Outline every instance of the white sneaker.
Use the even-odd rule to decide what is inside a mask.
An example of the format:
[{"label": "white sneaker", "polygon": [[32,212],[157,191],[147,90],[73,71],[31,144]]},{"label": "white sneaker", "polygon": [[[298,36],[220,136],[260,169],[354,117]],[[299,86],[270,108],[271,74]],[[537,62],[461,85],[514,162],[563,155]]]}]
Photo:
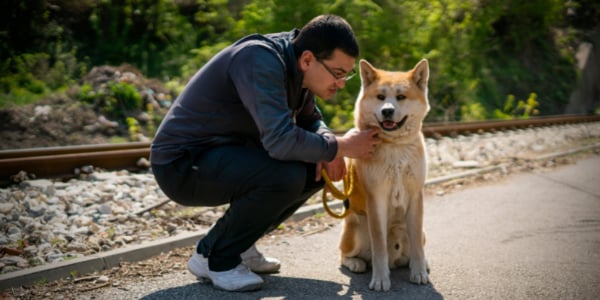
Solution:
[{"label": "white sneaker", "polygon": [[261,288],[264,281],[261,277],[249,270],[247,266],[240,264],[231,270],[219,272],[211,271],[208,266],[208,259],[197,253],[194,253],[188,262],[188,268],[190,272],[202,281],[208,280],[212,281],[213,286],[220,289],[228,291],[253,291]]},{"label": "white sneaker", "polygon": [[255,245],[252,245],[250,248],[241,254],[242,263],[250,268],[253,272],[260,273],[272,273],[277,272],[280,268],[280,261],[274,258],[269,257],[265,257],[262,253],[258,251]]}]

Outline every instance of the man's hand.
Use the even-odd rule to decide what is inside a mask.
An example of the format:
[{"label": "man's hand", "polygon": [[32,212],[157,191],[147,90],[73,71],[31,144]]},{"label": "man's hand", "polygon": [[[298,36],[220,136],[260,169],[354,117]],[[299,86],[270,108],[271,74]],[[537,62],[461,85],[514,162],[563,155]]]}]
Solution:
[{"label": "man's hand", "polygon": [[360,131],[356,129],[351,129],[342,137],[337,138],[338,146],[338,152],[336,157],[365,158],[371,157],[373,154],[377,145],[381,143],[381,139],[377,136],[380,131],[379,127]]},{"label": "man's hand", "polygon": [[320,182],[322,175],[322,169],[325,168],[329,177],[333,181],[337,181],[342,180],[346,173],[346,169],[345,162],[343,157],[337,157],[329,163],[325,162],[321,162],[317,163],[316,169],[315,180]]}]

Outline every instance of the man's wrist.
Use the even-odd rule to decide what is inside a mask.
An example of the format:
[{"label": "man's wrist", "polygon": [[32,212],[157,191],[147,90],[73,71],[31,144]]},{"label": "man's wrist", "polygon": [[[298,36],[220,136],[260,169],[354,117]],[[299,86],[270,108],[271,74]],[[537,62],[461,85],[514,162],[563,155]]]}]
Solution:
[{"label": "man's wrist", "polygon": [[337,145],[337,149],[336,158],[339,157],[343,157],[347,156],[347,152],[346,154],[347,148],[347,142],[346,138],[342,137],[336,137]]}]

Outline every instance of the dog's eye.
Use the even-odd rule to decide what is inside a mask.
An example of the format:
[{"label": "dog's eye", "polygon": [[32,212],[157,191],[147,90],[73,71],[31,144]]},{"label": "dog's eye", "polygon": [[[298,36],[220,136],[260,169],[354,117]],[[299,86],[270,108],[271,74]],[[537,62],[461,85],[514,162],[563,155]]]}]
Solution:
[{"label": "dog's eye", "polygon": [[385,95],[381,94],[378,94],[377,97],[377,99],[381,100],[385,100],[386,96],[385,98]]},{"label": "dog's eye", "polygon": [[396,98],[398,100],[402,100],[406,99],[406,96],[404,95],[397,95]]}]

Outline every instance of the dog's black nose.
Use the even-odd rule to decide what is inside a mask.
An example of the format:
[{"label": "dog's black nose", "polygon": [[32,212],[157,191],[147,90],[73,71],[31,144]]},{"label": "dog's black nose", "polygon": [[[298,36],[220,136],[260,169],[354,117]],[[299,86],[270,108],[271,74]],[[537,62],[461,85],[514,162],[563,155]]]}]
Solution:
[{"label": "dog's black nose", "polygon": [[381,111],[384,118],[388,119],[392,118],[394,113],[394,109],[388,108],[384,109],[381,110],[383,111]]}]

